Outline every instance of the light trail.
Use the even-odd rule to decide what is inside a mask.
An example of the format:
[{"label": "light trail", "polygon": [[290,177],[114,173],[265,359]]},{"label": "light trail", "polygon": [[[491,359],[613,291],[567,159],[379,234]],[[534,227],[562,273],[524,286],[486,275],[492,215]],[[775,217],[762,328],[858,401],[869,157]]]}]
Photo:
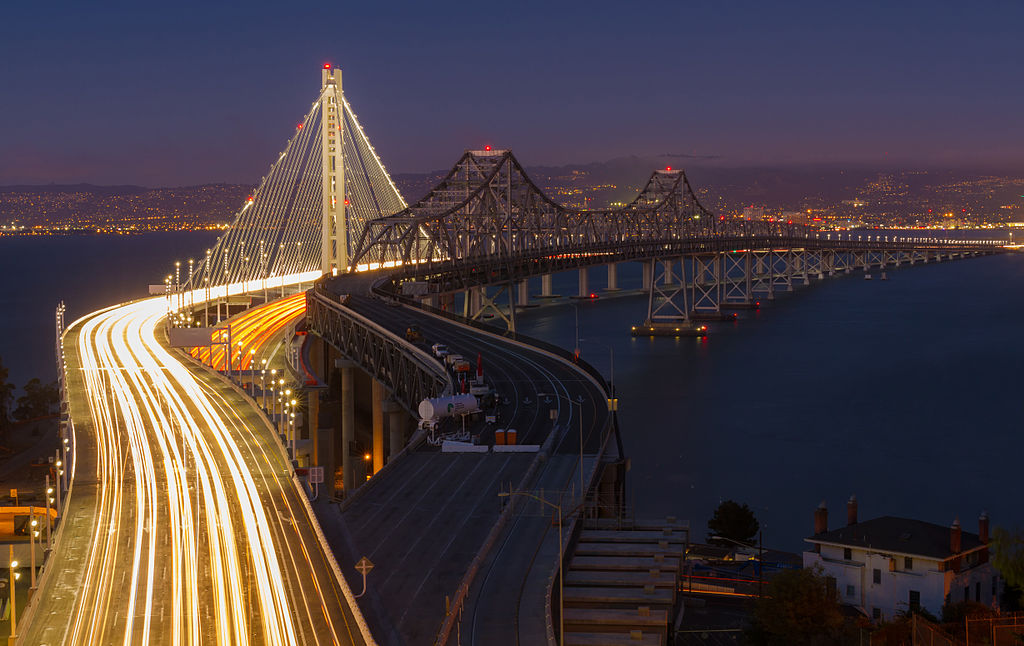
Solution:
[{"label": "light trail", "polygon": [[[169,301],[161,296],[98,312],[75,323],[86,400],[97,440],[95,526],[84,560],[82,581],[62,643],[184,644],[343,644],[367,642],[364,624],[346,609],[347,587],[333,580],[320,544],[314,538],[305,509],[290,502],[297,494],[283,456],[264,450],[265,439],[249,427],[259,418],[229,401],[222,389],[200,380],[158,342]],[[264,309],[272,327],[287,324],[305,309],[301,293]],[[247,344],[263,344],[268,337],[253,316],[241,334]]]},{"label": "light trail", "polygon": [[253,368],[251,363],[254,353],[259,353],[270,339],[275,338],[283,330],[304,315],[306,310],[305,293],[300,292],[248,310],[227,322],[211,334],[211,346],[192,348],[191,355],[201,362],[218,370],[226,370],[226,326],[230,324],[231,356],[231,369],[236,370],[248,370]]}]

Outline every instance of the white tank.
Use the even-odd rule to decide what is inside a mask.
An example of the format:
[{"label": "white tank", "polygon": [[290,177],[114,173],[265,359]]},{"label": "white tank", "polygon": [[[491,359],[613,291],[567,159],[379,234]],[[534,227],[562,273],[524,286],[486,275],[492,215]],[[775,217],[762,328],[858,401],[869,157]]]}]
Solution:
[{"label": "white tank", "polygon": [[424,399],[418,406],[419,416],[424,420],[437,420],[446,417],[477,412],[479,408],[476,397],[469,394],[459,394],[453,396],[429,399]]}]

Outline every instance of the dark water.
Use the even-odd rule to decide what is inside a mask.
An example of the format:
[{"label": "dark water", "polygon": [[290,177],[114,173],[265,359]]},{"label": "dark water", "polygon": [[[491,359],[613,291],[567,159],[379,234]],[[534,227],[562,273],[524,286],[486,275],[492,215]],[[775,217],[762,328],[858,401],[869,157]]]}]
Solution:
[{"label": "dark water", "polygon": [[[741,312],[737,323],[713,324],[710,339],[633,339],[628,327],[644,319],[646,297],[628,296],[539,307],[520,316],[521,331],[572,348],[577,307],[583,356],[608,375],[612,346],[626,450],[632,461],[631,494],[639,516],[675,515],[689,519],[699,533],[718,502],[728,497],[749,504],[763,523],[766,545],[798,552],[812,525],[812,511],[822,499],[829,504],[831,527],[845,521],[845,500],[855,492],[863,519],[893,513],[947,525],[957,516],[969,530],[982,510],[988,510],[995,524],[1024,525],[1015,485],[1024,451],[1024,349],[1019,330],[1024,321],[1024,257],[1021,253],[891,270],[888,281],[865,281],[856,273],[784,294],[758,312]],[[53,308],[61,298],[69,305],[69,320],[113,303],[145,295],[149,283],[162,282],[174,260],[200,256],[216,237],[208,232],[121,237],[0,238],[0,272],[5,277],[0,299],[0,355],[18,386],[32,376],[53,377]],[[621,287],[639,287],[639,266],[626,264],[620,271]],[[559,293],[575,294],[575,274],[555,277]],[[604,271],[592,269],[591,290],[604,287]]]},{"label": "dark water", "polygon": [[[758,312],[741,312],[737,323],[712,324],[709,339],[631,338],[628,326],[643,321],[647,297],[633,296],[578,303],[582,356],[608,375],[611,345],[626,449],[632,462],[631,493],[638,515],[687,517],[699,534],[719,501],[730,498],[749,504],[762,522],[766,545],[799,552],[812,527],[812,511],[823,500],[829,504],[831,528],[846,523],[845,500],[857,494],[861,519],[897,514],[947,525],[957,516],[968,531],[975,531],[977,515],[988,509],[994,524],[1021,525],[1024,520],[1016,485],[1024,448],[1024,344],[1020,343],[1024,312],[1024,253],[916,266],[888,272],[889,281],[865,281],[859,273],[825,281],[781,296]],[[519,318],[521,331],[572,348],[574,341],[574,305],[564,304],[540,307]],[[559,293],[575,294],[575,276],[565,275]],[[604,286],[604,270],[591,270],[591,290]],[[639,286],[639,266],[629,269],[631,283]]]},{"label": "dark water", "polygon": [[216,233],[155,233],[133,236],[108,236],[104,235],[0,237],[0,272],[3,288],[0,292],[0,357],[10,372],[9,379],[19,386],[33,376],[48,380],[56,378],[54,355],[54,311],[59,301],[64,300],[67,307],[66,319],[68,323],[81,316],[106,306],[147,295],[149,283],[161,283],[168,274],[173,272],[173,262],[179,259],[186,263],[189,257],[199,258],[216,239]]}]

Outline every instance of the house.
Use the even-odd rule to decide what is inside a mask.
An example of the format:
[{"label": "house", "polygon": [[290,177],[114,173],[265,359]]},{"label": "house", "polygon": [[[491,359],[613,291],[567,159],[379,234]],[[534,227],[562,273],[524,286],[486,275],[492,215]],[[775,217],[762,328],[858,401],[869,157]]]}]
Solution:
[{"label": "house", "polygon": [[858,522],[856,498],[852,496],[847,504],[847,525],[833,530],[828,530],[828,512],[824,501],[814,513],[814,535],[805,539],[812,547],[802,555],[804,568],[821,567],[842,603],[855,607],[877,622],[913,608],[923,608],[937,616],[946,602],[976,601],[996,609],[1001,589],[1000,577],[988,561],[989,519],[984,512],[979,519],[978,534],[963,532],[957,519],[948,527],[913,519],[888,516]]}]

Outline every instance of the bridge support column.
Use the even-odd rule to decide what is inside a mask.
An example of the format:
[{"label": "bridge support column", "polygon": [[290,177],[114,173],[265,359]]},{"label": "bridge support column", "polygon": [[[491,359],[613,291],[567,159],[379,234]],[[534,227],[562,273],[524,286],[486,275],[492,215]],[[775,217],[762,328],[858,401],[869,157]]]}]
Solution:
[{"label": "bridge support column", "polygon": [[651,288],[654,270],[654,260],[647,262],[645,261],[642,265],[642,289],[648,292]]},{"label": "bridge support column", "polygon": [[379,381],[371,378],[372,402],[372,471],[371,475],[376,474],[384,465],[384,423],[383,402],[386,396],[385,388]]},{"label": "bridge support column", "polygon": [[389,398],[382,403],[382,411],[387,414],[387,423],[389,434],[389,442],[388,463],[405,447],[405,430],[406,416],[405,412],[397,402]]},{"label": "bridge support column", "polygon": [[339,360],[336,364],[341,373],[341,419],[343,484],[345,495],[351,495],[355,487],[355,467],[351,455],[351,448],[355,438],[354,376],[355,364],[347,360]]},{"label": "bridge support column", "polygon": [[551,274],[546,274],[541,277],[541,298],[554,298],[553,289],[553,282]]},{"label": "bridge support column", "polygon": [[618,290],[617,277],[617,263],[609,263],[608,268],[607,291],[614,291]]},{"label": "bridge support column", "polygon": [[578,298],[589,298],[590,293],[589,286],[588,268],[584,267],[579,269],[578,288]]},{"label": "bridge support column", "polygon": [[529,305],[529,280],[524,280],[518,283],[518,292],[517,305],[521,307],[525,307]]},{"label": "bridge support column", "polygon": [[319,451],[319,439],[320,433],[319,428],[320,394],[320,390],[309,390],[307,395],[308,427],[310,438],[310,452],[308,456],[309,466],[321,465]]},{"label": "bridge support column", "polygon": [[663,262],[663,268],[664,276],[663,285],[668,286],[674,284],[674,280],[673,267],[674,261],[668,260]]}]

